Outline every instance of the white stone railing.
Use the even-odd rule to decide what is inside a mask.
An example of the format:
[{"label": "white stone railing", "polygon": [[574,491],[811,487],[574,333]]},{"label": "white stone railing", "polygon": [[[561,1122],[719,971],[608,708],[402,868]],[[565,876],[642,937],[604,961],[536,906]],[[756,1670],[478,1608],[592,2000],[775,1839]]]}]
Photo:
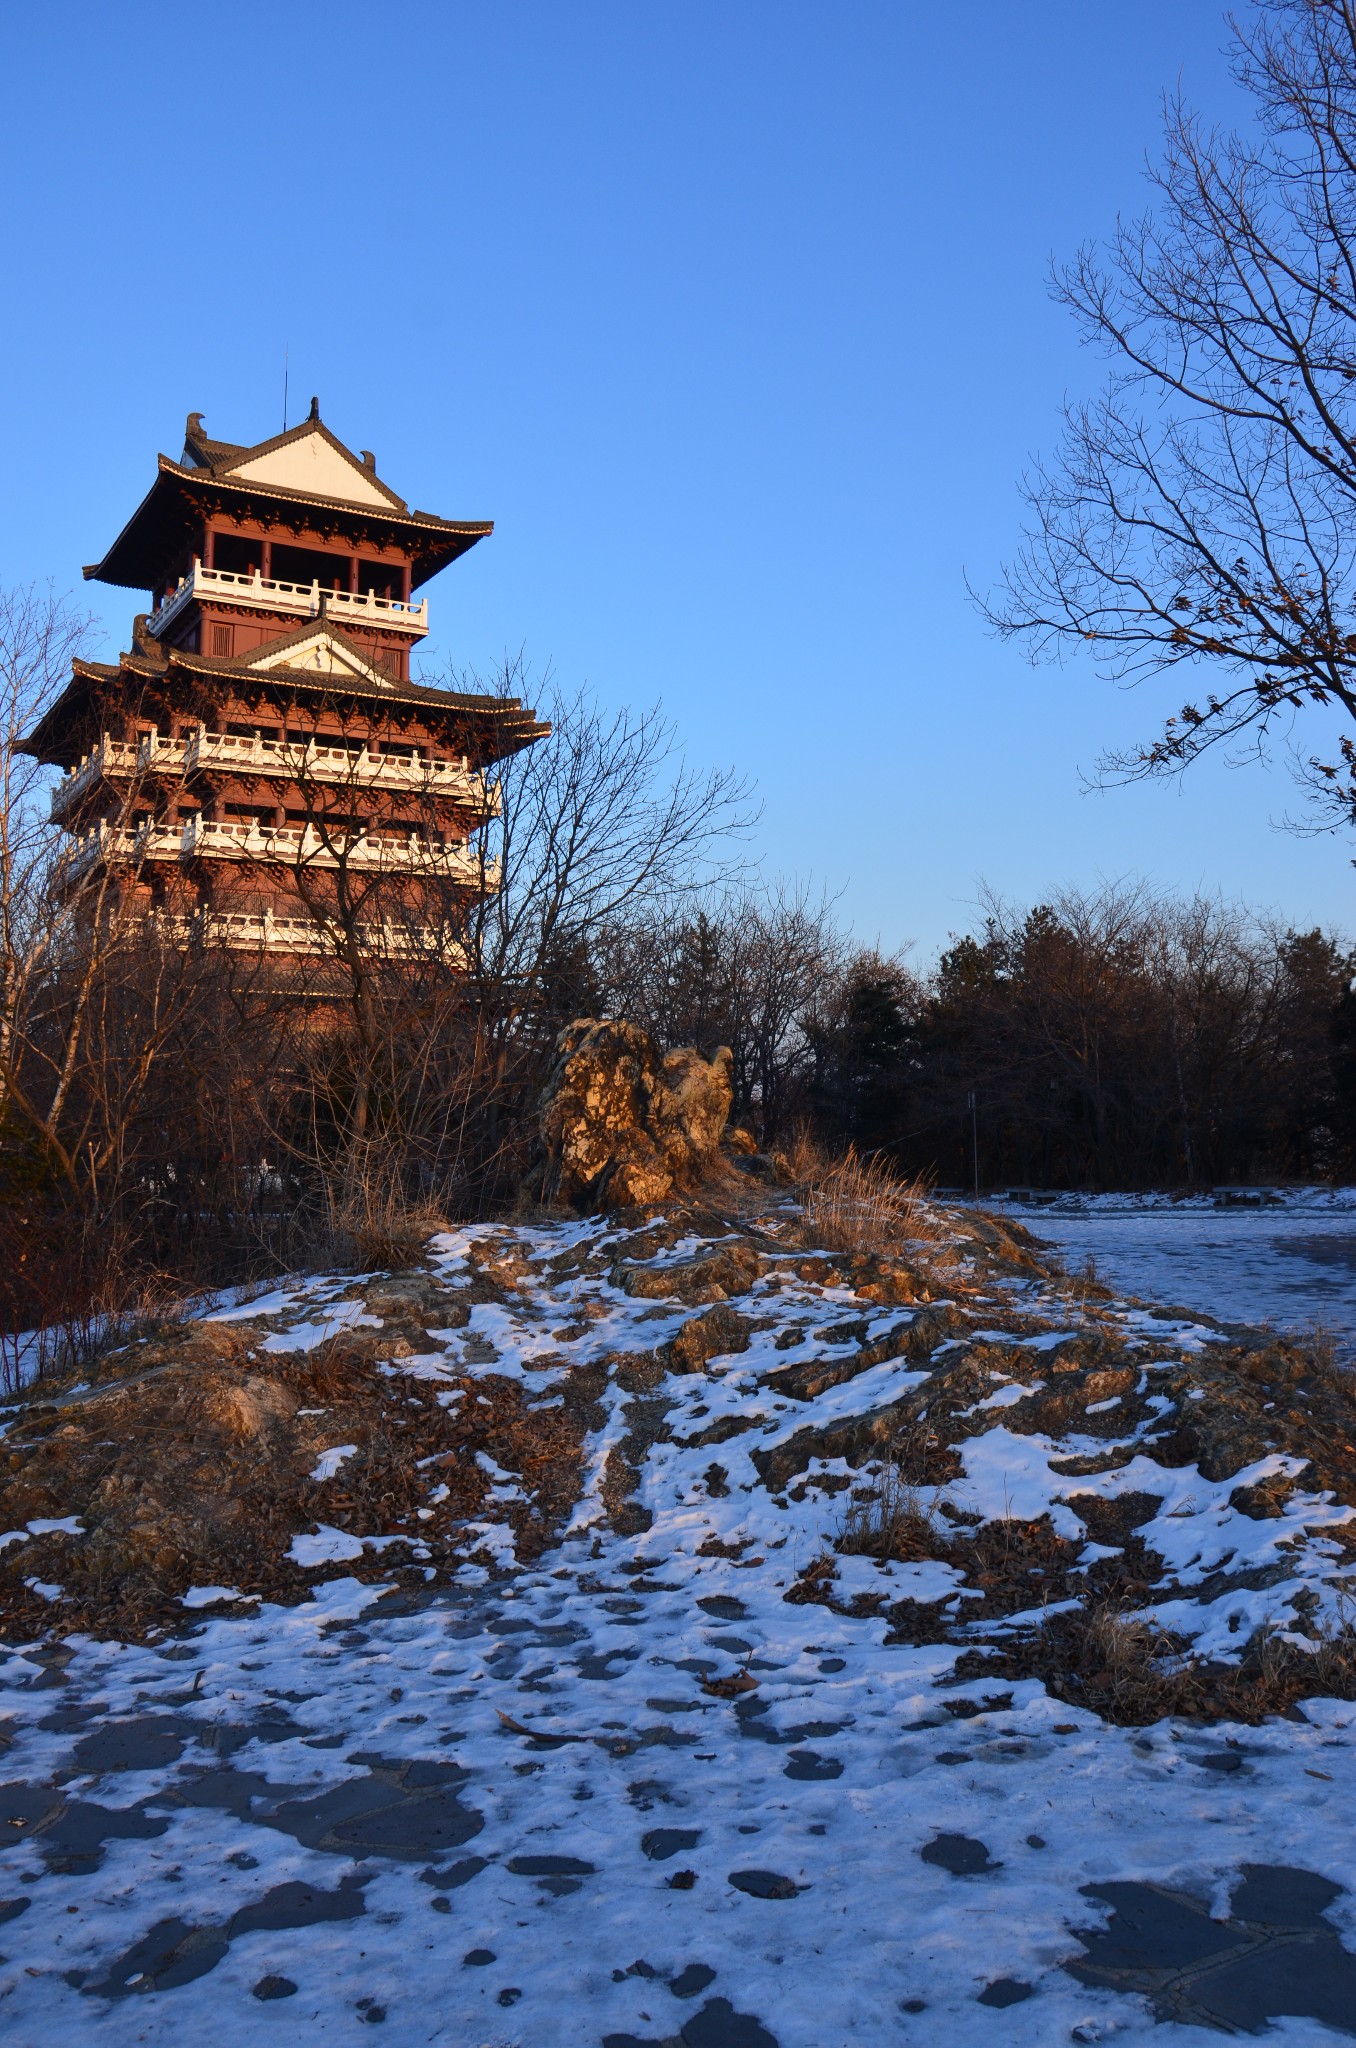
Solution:
[{"label": "white stone railing", "polygon": [[185,823],[182,833],[183,858],[217,858],[335,869],[342,863],[366,871],[416,874],[491,888],[497,887],[497,868],[463,843],[426,840],[418,834],[323,832],[314,825],[270,827],[251,820],[209,821],[200,815]]},{"label": "white stone railing", "polygon": [[500,805],[499,786],[487,786],[483,775],[470,769],[465,757],[458,761],[436,759],[416,749],[411,756],[328,744],[321,740],[279,741],[250,736],[212,733],[201,727],[187,742],[161,742],[162,749],[177,744],[183,748],[183,771],[190,774],[206,766],[282,778],[295,783],[317,782],[367,788],[386,788],[423,792],[460,802],[481,816],[497,815]]},{"label": "white stone railing", "polygon": [[118,860],[138,863],[147,860],[180,859],[182,852],[183,831],[179,826],[147,825],[136,827],[117,827],[102,821],[82,834],[72,835],[65,852],[65,876],[68,882],[78,879],[98,862]]},{"label": "white stone railing", "polygon": [[52,793],[50,803],[50,817],[57,821],[81,795],[107,775],[129,776],[136,772],[139,759],[139,748],[132,743],[116,741],[104,734],[97,745],[68,772]]},{"label": "white stone railing", "polygon": [[[337,953],[333,935],[308,916],[279,915],[268,909],[260,913],[206,910],[189,917],[154,914],[151,922],[172,940],[222,946],[230,950],[316,955]],[[462,967],[466,960],[466,948],[439,926],[425,926],[384,921],[364,921],[356,927],[359,949],[366,955],[402,960],[416,959],[445,960]]]},{"label": "white stone railing", "polygon": [[148,622],[151,635],[160,636],[192,599],[213,599],[222,603],[307,617],[319,615],[322,607],[336,622],[424,637],[428,631],[428,601],[415,602],[323,587],[316,579],[307,585],[263,576],[260,571],[234,572],[207,568],[196,557],[188,575],[170,592]]},{"label": "white stone railing", "polygon": [[501,787],[470,768],[466,758],[443,761],[417,749],[409,756],[362,748],[352,749],[315,740],[293,742],[210,732],[201,727],[185,740],[150,732],[137,745],[102,736],[98,745],[69,771],[52,794],[50,816],[58,821],[97,781],[153,772],[181,779],[202,769],[233,770],[244,775],[261,775],[303,785],[310,783],[423,793],[459,804],[480,818],[498,816],[501,806]]},{"label": "white stone railing", "polygon": [[101,823],[70,839],[65,852],[65,877],[68,883],[79,879],[98,861],[186,860],[207,858],[336,869],[342,861],[361,871],[414,875],[494,890],[498,885],[498,868],[463,843],[428,841],[418,835],[323,833],[312,826],[272,828],[248,820],[209,821],[198,815],[181,826],[157,824],[130,828]]}]

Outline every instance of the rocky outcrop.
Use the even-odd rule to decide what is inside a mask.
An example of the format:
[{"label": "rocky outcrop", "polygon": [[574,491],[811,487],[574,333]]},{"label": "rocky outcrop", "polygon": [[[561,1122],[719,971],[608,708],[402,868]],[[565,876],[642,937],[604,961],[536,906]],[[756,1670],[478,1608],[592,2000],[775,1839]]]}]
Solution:
[{"label": "rocky outcrop", "polygon": [[531,1191],[547,1201],[584,1211],[656,1204],[692,1186],[719,1147],[732,1102],[731,1052],[721,1047],[710,1060],[691,1047],[661,1054],[644,1031],[626,1021],[581,1019],[566,1027],[557,1041],[556,1060],[539,1104],[542,1159],[533,1176]]}]

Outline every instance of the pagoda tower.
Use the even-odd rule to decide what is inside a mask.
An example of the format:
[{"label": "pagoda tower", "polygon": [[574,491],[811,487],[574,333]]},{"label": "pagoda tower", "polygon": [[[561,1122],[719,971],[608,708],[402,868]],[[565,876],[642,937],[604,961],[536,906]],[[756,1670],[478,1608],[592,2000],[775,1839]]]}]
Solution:
[{"label": "pagoda tower", "polygon": [[379,476],[370,451],[352,452],[322,423],[315,400],[304,424],[253,446],[209,439],[199,413],[189,413],[181,458],[159,457],[153,486],[88,579],[150,591],[152,610],[134,620],[131,648],[113,665],[77,659],[69,684],[24,744],[28,754],[66,771],[52,798],[52,816],[66,830],[65,887],[82,890],[104,875],[122,912],[147,917],[175,941],[302,957],[334,950],[335,935],[390,957],[448,953],[471,902],[497,882],[474,836],[497,811],[498,791],[485,772],[549,731],[518,699],[437,689],[410,680],[410,650],[428,633],[427,602],[413,593],[493,530],[490,522],[452,521],[410,508]]}]

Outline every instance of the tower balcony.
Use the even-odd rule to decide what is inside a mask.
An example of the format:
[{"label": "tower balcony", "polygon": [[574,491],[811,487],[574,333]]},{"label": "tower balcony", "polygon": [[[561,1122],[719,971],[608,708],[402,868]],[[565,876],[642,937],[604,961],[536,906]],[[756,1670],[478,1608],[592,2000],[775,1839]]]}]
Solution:
[{"label": "tower balcony", "polygon": [[311,784],[428,795],[457,805],[484,819],[499,815],[502,792],[463,758],[459,761],[438,760],[416,750],[409,756],[329,745],[319,741],[291,742],[209,732],[202,726],[186,740],[149,733],[137,745],[106,736],[63,779],[51,796],[51,819],[60,822],[97,782],[154,773],[180,779],[203,770],[229,771],[246,777],[267,777],[304,787]]},{"label": "tower balcony", "polygon": [[149,632],[159,638],[194,599],[305,618],[318,616],[322,609],[337,625],[408,634],[412,641],[428,633],[428,600],[418,602],[380,597],[372,593],[333,590],[318,583],[300,584],[263,576],[259,571],[239,572],[207,568],[196,558],[190,571],[168,595],[149,621]]},{"label": "tower balcony", "polygon": [[492,889],[497,886],[498,868],[463,843],[427,840],[419,835],[377,830],[367,833],[323,832],[313,825],[268,827],[251,820],[210,821],[198,815],[182,827],[181,852],[184,859],[211,859],[336,869],[343,863],[355,870],[414,876]]},{"label": "tower balcony", "polygon": [[138,865],[145,861],[177,860],[181,858],[183,833],[182,827],[150,824],[137,827],[115,826],[101,821],[86,832],[73,835],[65,851],[64,877],[68,884],[80,879],[98,864],[116,862]]},{"label": "tower balcony", "polygon": [[415,750],[411,757],[326,744],[321,741],[290,742],[209,732],[201,728],[186,742],[161,742],[162,747],[177,744],[184,748],[183,772],[189,774],[204,768],[232,770],[240,774],[268,776],[303,786],[311,783],[428,794],[453,801],[483,817],[498,816],[501,801],[499,785],[487,785],[483,775],[471,769],[464,756],[460,761],[437,760]]},{"label": "tower balcony", "polygon": [[96,746],[67,773],[50,796],[50,816],[57,823],[67,816],[73,805],[98,783],[107,778],[132,776],[138,769],[140,749],[134,743],[117,741],[105,733]]},{"label": "tower balcony", "polygon": [[336,870],[342,862],[354,870],[448,882],[477,890],[498,888],[498,863],[484,862],[476,851],[463,843],[427,840],[416,834],[334,832],[326,835],[312,825],[270,828],[248,820],[210,821],[198,815],[181,826],[149,823],[137,827],[113,826],[102,820],[83,834],[73,835],[66,849],[64,875],[68,885],[83,878],[97,863],[139,865],[144,862],[207,859]]},{"label": "tower balcony", "polygon": [[[202,910],[189,917],[155,913],[150,920],[158,933],[175,942],[219,946],[233,951],[313,957],[331,950],[322,927],[310,916],[279,915],[267,908],[262,912]],[[465,946],[440,925],[424,925],[386,920],[362,920],[355,929],[359,948],[365,956],[405,962],[411,960],[444,961],[464,968],[468,957]]]}]

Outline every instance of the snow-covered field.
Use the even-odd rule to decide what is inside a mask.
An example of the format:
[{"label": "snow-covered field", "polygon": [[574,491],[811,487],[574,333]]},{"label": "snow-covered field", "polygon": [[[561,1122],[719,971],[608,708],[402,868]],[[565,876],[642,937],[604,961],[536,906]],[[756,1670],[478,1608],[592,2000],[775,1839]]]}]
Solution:
[{"label": "snow-covered field", "polygon": [[[1267,1725],[1109,1726],[1026,1680],[956,1683],[968,1593],[952,1565],[837,1559],[837,1608],[784,1597],[842,1528],[844,1462],[817,1456],[778,1492],[765,1461],[802,1431],[870,1416],[928,1381],[933,1368],[889,1347],[921,1311],[879,1304],[772,1262],[737,1305],[752,1327],[747,1349],[661,1380],[662,1419],[638,1464],[636,1533],[618,1534],[605,1487],[638,1416],[613,1379],[569,1530],[532,1568],[519,1568],[505,1523],[486,1518],[478,1563],[412,1592],[328,1576],[303,1604],[222,1612],[218,1587],[191,1593],[182,1634],[143,1646],[82,1638],[14,1645],[0,1667],[0,2038],[16,2047],[349,2040],[358,2025],[384,2025],[389,2042],[463,2048],[839,2048],[839,2044],[1201,2043],[1267,2023],[1292,2048],[1356,2035],[1356,1754],[1356,1706],[1316,1700]],[[1343,1611],[1348,1567],[1330,1535],[1356,1517],[1325,1495],[1292,1491],[1278,1517],[1258,1519],[1230,1503],[1235,1488],[1286,1474],[1278,1453],[1219,1483],[1151,1459],[1160,1374],[1209,1349],[1214,1333],[1115,1304],[1090,1311],[1143,1358],[1135,1416],[1061,1441],[1010,1426],[1090,1322],[1038,1281],[966,1299],[975,1358],[996,1318],[1009,1367],[980,1372],[984,1433],[967,1437],[947,1499],[962,1516],[1041,1516],[1084,1545],[1076,1488],[1159,1497],[1144,1534],[1171,1569],[1161,1619],[1225,1653],[1261,1624]],[[478,1375],[517,1376],[549,1405],[570,1361],[650,1355],[691,1320],[690,1305],[624,1291],[600,1268],[606,1225],[505,1233],[532,1262],[509,1303],[484,1302],[431,1353],[376,1366],[429,1396],[474,1401]],[[267,1320],[273,1349],[307,1346],[355,1309],[319,1280],[231,1312]],[[956,1643],[892,1643],[885,1615],[839,1611],[861,1593],[951,1604]],[[769,1373],[838,1360],[845,1374],[809,1399],[789,1399]],[[298,1561],[341,1571],[356,1539],[318,1523]],[[470,1232],[439,1241],[434,1266],[450,1288],[469,1281]],[[1080,1451],[1126,1457],[1076,1486],[1053,1465]],[[1014,1303],[1025,1320],[1025,1378],[1012,1365]],[[320,1483],[340,1474],[354,1447],[334,1444]],[[521,1482],[496,1467],[490,1493],[510,1501]],[[590,1325],[575,1339],[555,1326],[574,1311]],[[864,1341],[887,1355],[857,1370]]]},{"label": "snow-covered field", "polygon": [[1309,1190],[1267,1208],[1219,1207],[1205,1200],[1172,1204],[1160,1199],[1103,1198],[1080,1202],[1070,1197],[1046,1208],[1017,1203],[993,1205],[1025,1222],[1039,1237],[1055,1246],[1072,1271],[1093,1259],[1098,1277],[1109,1285],[1150,1300],[1180,1304],[1225,1320],[1297,1331],[1329,1330],[1346,1356],[1356,1353],[1356,1201],[1356,1190]]}]

